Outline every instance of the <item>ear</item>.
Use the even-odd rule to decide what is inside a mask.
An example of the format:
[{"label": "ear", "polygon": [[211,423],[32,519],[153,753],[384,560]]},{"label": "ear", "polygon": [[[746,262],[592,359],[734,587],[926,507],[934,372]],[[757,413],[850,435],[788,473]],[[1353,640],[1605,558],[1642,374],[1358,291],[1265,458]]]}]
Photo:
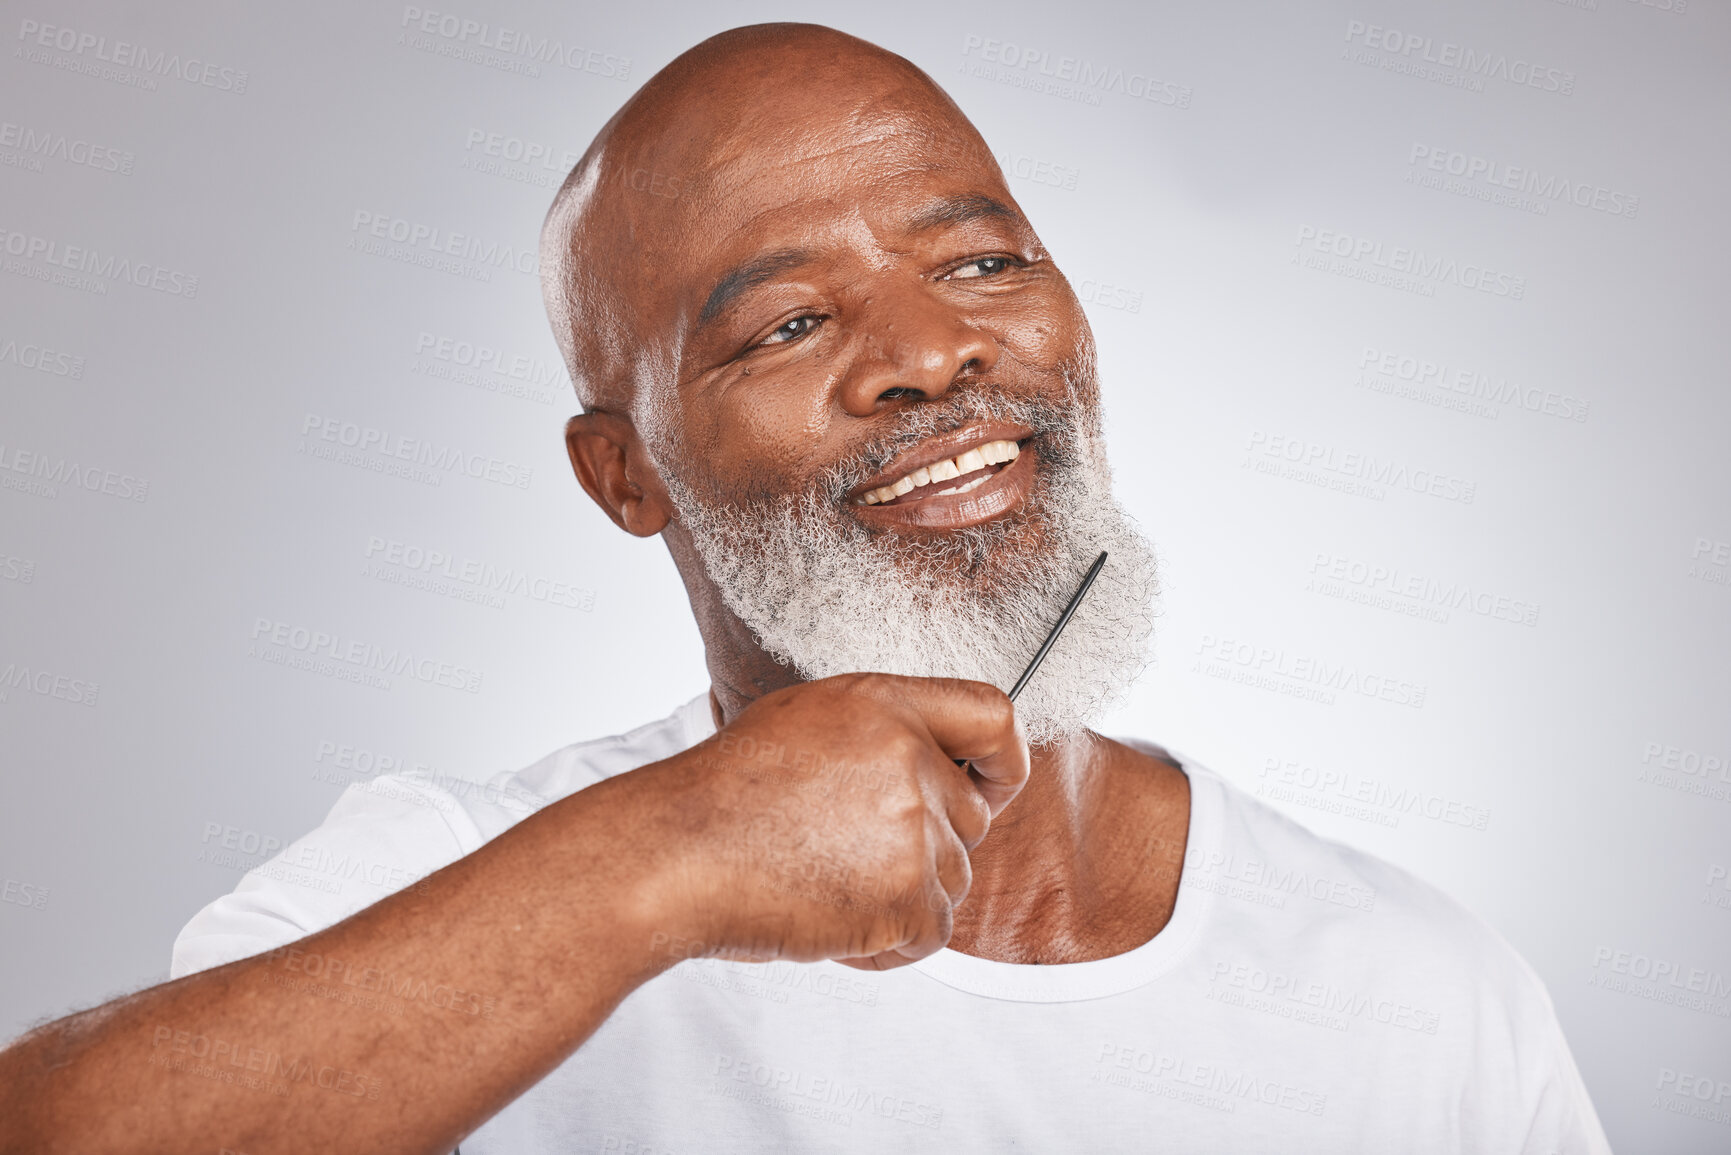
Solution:
[{"label": "ear", "polygon": [[636,536],[649,537],[659,533],[672,519],[674,509],[658,474],[640,440],[633,424],[627,419],[604,411],[574,415],[566,425],[566,442],[573,469],[584,490],[619,527]]}]

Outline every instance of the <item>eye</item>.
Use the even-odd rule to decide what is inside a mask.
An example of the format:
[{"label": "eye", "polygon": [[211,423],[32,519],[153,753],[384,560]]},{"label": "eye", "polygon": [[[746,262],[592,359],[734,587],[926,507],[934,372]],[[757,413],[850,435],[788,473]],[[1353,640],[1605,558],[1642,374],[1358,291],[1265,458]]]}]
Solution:
[{"label": "eye", "polygon": [[759,344],[766,345],[789,342],[803,336],[817,327],[822,321],[821,317],[814,315],[804,315],[794,318],[776,329]]},{"label": "eye", "polygon": [[1010,258],[1002,256],[991,256],[970,261],[946,275],[943,279],[975,279],[994,276],[1018,264]]}]

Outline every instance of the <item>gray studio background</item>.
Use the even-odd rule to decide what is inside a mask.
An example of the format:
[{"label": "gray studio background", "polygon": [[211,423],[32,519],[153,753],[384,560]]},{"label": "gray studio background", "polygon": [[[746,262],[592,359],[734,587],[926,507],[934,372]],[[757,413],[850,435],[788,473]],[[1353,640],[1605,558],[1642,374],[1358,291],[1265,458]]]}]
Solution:
[{"label": "gray studio background", "polygon": [[[1506,935],[1546,980],[1613,1143],[1625,1151],[1710,1152],[1731,1147],[1731,412],[1726,389],[1731,12],[1702,0],[1271,3],[488,4],[135,5],[7,0],[0,71],[0,1036],[164,977],[173,935],[269,850],[315,826],[344,786],[393,765],[476,779],[662,715],[707,685],[696,632],[663,547],[616,532],[571,479],[560,432],[574,404],[541,309],[533,252],[550,193],[605,117],[670,57],[715,30],[765,19],[823,19],[905,54],[944,83],[998,153],[1016,194],[1084,299],[1100,343],[1118,488],[1164,555],[1166,591],[1158,663],[1107,730],[1164,740],[1320,831],[1396,861],[1457,897]],[[306,657],[313,636],[413,654],[426,679]]]}]

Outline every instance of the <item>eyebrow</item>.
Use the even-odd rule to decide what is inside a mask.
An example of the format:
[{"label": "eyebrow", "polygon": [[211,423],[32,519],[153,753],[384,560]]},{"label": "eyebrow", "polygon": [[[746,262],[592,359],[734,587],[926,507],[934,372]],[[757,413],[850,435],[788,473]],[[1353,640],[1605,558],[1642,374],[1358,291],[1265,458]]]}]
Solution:
[{"label": "eyebrow", "polygon": [[923,209],[910,218],[907,228],[916,232],[957,225],[980,219],[999,219],[1017,222],[1022,219],[1019,213],[996,199],[983,194],[969,194],[941,199]]},{"label": "eyebrow", "polygon": [[[782,272],[813,261],[814,254],[801,248],[774,251],[751,259],[731,269],[712,288],[699,312],[696,323],[700,327],[711,321],[738,297]],[[997,219],[1019,222],[1022,216],[1004,203],[984,194],[967,194],[937,200],[910,217],[906,227],[911,232],[922,232],[981,219]]]},{"label": "eyebrow", "polygon": [[737,297],[781,272],[809,262],[813,257],[807,250],[780,250],[756,257],[737,266],[724,275],[709,293],[698,315],[697,323],[700,327],[713,319]]}]

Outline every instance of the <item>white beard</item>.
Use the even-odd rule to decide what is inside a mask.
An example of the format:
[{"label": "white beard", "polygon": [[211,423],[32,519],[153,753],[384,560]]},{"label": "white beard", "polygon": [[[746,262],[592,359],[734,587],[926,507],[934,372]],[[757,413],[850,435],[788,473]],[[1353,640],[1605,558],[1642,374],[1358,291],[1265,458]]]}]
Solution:
[{"label": "white beard", "polygon": [[[830,469],[814,493],[737,504],[703,499],[671,468],[662,471],[680,519],[729,609],[753,632],[766,652],[808,680],[861,671],[974,679],[1008,690],[1035,653],[1100,550],[1110,555],[1094,587],[1016,703],[1016,713],[1030,744],[1047,745],[1077,734],[1120,700],[1149,661],[1158,589],[1154,551],[1113,497],[1098,420],[1074,408],[981,394],[947,398],[908,410],[906,426],[857,460]],[[919,537],[869,529],[843,512],[843,495],[913,442],[989,416],[1018,421],[1039,433],[1036,486],[1022,508],[983,524]]]}]

